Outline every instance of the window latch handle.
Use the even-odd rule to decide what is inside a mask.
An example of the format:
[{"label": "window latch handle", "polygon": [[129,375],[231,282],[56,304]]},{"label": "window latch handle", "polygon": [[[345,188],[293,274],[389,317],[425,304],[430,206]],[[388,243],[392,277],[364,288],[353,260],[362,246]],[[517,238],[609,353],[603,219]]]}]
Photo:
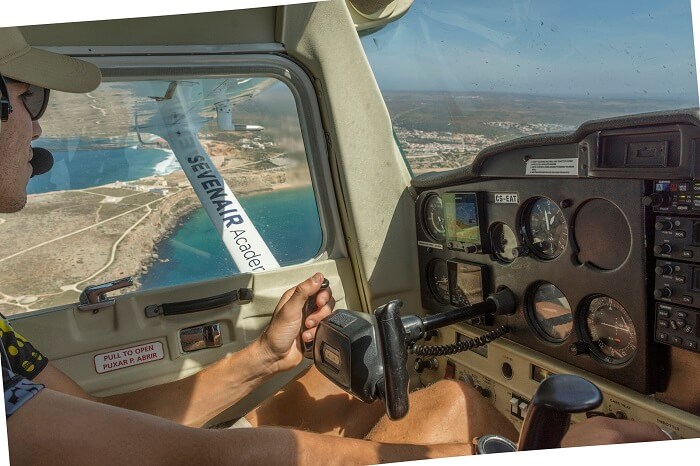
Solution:
[{"label": "window latch handle", "polygon": [[114,305],[116,299],[107,297],[106,293],[129,286],[133,286],[133,281],[132,277],[126,277],[101,284],[87,286],[80,295],[79,300],[78,309],[82,311],[91,311],[96,312],[102,308]]}]

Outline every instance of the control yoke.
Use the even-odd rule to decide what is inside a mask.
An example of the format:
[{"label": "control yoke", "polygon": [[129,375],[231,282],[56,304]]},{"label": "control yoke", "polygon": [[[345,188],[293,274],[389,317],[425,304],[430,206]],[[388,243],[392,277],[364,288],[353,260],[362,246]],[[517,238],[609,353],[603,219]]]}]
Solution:
[{"label": "control yoke", "polygon": [[[478,316],[512,314],[515,310],[515,297],[509,289],[504,287],[480,303],[425,317],[400,315],[401,301],[392,301],[376,309],[374,315],[341,309],[337,310],[319,324],[313,346],[313,360],[319,371],[350,394],[367,403],[383,398],[388,417],[393,420],[402,419],[409,411],[409,376],[406,368],[409,346],[416,353],[414,344],[432,330]],[[477,453],[483,453],[555,448],[559,446],[569,426],[571,414],[593,410],[602,403],[602,394],[594,384],[579,376],[561,374],[548,376],[539,386],[530,403],[517,447],[509,440],[497,435],[489,435],[478,439]],[[490,332],[496,337],[502,335],[505,331]],[[448,347],[423,347],[431,349],[444,349]],[[490,339],[481,337],[481,344]]]},{"label": "control yoke", "polygon": [[360,312],[339,309],[319,323],[314,342],[313,359],[319,371],[350,394],[367,403],[380,399],[384,400],[388,417],[393,420],[399,420],[407,414],[409,407],[409,377],[406,367],[408,356],[408,348],[432,330],[479,316],[512,314],[515,310],[515,297],[509,289],[504,287],[480,303],[425,317],[400,315],[401,301],[392,301],[376,309],[372,315]]}]

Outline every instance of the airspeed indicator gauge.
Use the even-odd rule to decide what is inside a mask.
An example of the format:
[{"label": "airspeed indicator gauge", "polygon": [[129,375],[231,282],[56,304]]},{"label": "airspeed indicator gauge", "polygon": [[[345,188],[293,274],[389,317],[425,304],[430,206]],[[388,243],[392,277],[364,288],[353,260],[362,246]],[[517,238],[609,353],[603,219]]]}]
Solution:
[{"label": "airspeed indicator gauge", "polygon": [[445,226],[443,206],[442,201],[439,195],[435,193],[428,195],[425,201],[422,214],[424,226],[429,236],[434,240],[438,242],[443,242],[445,239]]}]

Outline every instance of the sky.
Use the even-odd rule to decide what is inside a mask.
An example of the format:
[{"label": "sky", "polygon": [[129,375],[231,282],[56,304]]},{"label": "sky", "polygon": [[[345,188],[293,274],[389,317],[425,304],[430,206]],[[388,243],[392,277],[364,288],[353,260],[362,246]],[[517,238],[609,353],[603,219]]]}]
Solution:
[{"label": "sky", "polygon": [[690,0],[575,0],[416,0],[405,17],[362,39],[363,46],[382,90],[431,90],[499,92],[589,97],[644,98],[680,99],[697,106],[697,89],[690,6]]}]

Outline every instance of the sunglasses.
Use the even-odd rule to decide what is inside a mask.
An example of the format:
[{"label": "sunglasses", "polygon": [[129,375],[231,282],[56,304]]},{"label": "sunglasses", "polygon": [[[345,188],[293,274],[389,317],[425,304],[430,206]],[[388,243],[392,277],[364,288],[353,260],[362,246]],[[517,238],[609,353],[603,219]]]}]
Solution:
[{"label": "sunglasses", "polygon": [[0,73],[0,121],[4,122],[8,120],[9,115],[12,111],[12,108],[9,102],[9,94],[6,85],[4,77]]},{"label": "sunglasses", "polygon": [[[23,93],[20,96],[24,106],[30,115],[33,122],[34,121],[39,120],[43,115],[48,105],[50,90],[36,85],[30,84],[27,90]],[[20,82],[5,77],[6,82]]]}]

